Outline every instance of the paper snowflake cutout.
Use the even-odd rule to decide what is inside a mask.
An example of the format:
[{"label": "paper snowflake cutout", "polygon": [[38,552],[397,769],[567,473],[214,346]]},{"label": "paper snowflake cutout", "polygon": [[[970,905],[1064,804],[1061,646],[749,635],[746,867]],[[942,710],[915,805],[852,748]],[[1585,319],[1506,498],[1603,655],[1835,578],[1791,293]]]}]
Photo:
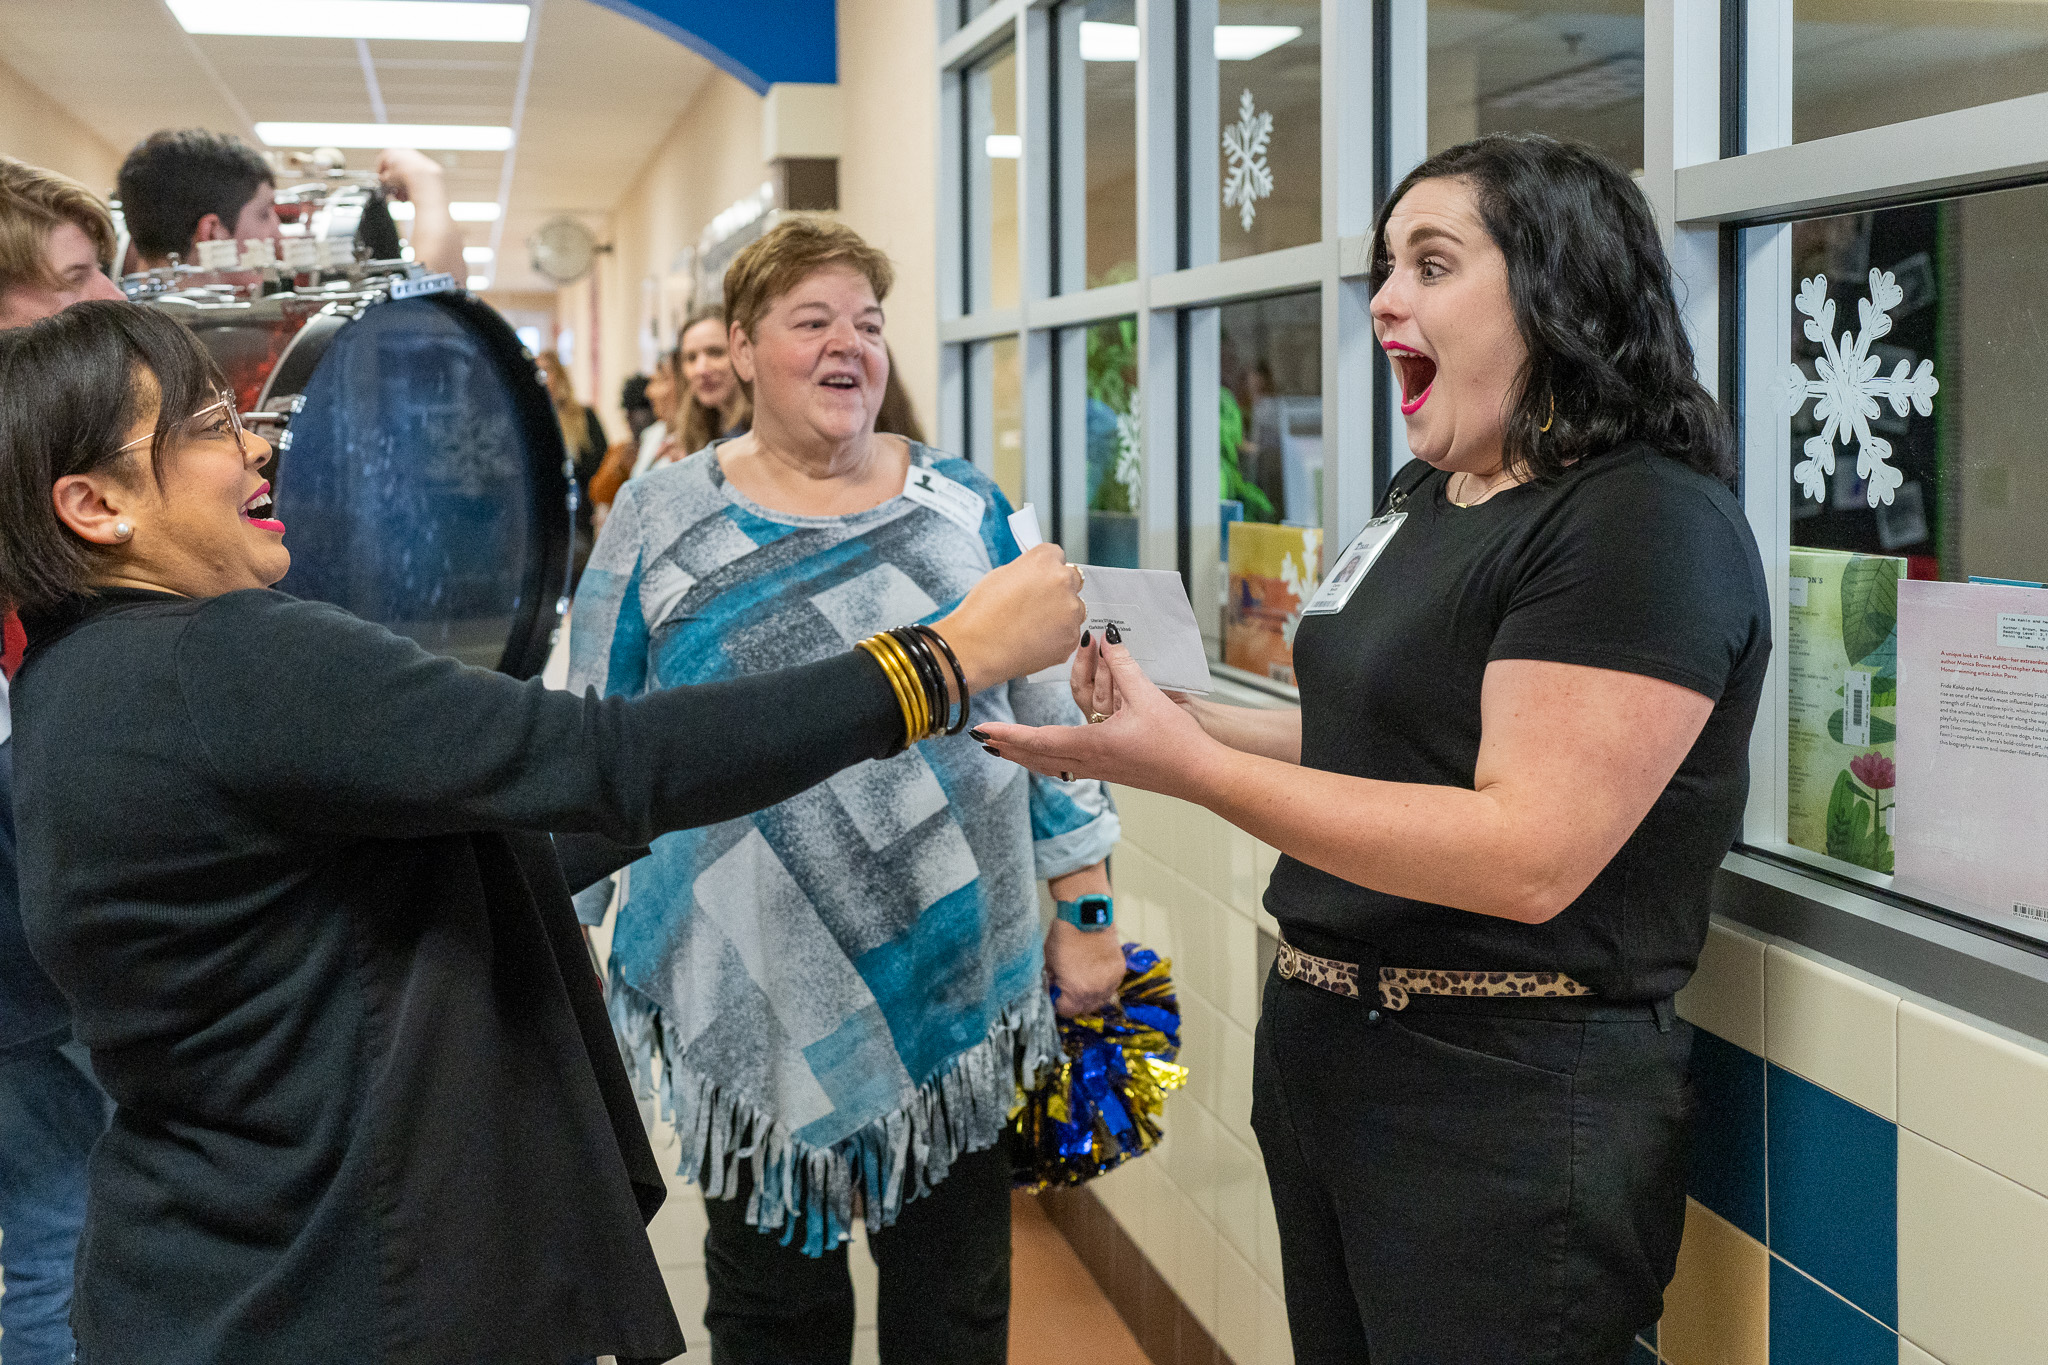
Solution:
[{"label": "paper snowflake cutout", "polygon": [[1815,362],[1816,378],[1809,379],[1797,363],[1789,364],[1780,384],[1786,417],[1795,416],[1809,398],[1815,399],[1814,418],[1824,424],[1821,432],[1803,442],[1804,460],[1795,466],[1794,477],[1809,498],[1824,502],[1827,478],[1835,472],[1835,442],[1857,444],[1857,474],[1866,481],[1869,506],[1890,505],[1904,475],[1887,461],[1892,445],[1872,432],[1870,422],[1881,415],[1880,399],[1889,399],[1897,416],[1932,414],[1931,400],[1940,388],[1929,359],[1909,375],[1910,361],[1902,358],[1891,376],[1880,376],[1881,358],[1869,354],[1874,343],[1892,330],[1890,313],[1905,297],[1893,274],[1872,268],[1869,274],[1869,296],[1859,301],[1859,333],[1853,337],[1845,330],[1838,343],[1832,334],[1835,312],[1824,274],[1803,280],[1794,301],[1797,311],[1806,316],[1804,335],[1824,348]]},{"label": "paper snowflake cutout", "polygon": [[1237,123],[1223,128],[1222,147],[1228,161],[1222,201],[1225,208],[1238,207],[1242,229],[1249,233],[1255,219],[1255,202],[1272,194],[1275,182],[1265,154],[1275,122],[1270,111],[1256,112],[1253,94],[1247,88],[1242,92]]}]

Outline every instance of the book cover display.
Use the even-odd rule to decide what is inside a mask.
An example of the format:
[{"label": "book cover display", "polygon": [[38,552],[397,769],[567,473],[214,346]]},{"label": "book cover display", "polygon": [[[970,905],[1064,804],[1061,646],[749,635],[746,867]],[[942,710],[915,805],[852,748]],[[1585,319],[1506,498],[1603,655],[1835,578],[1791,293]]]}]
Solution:
[{"label": "book cover display", "polygon": [[1906,569],[1905,559],[1838,551],[1794,548],[1791,552],[1788,623],[1788,783],[1787,836],[1790,843],[1882,874],[1894,871],[1898,662],[1898,591]]},{"label": "book cover display", "polygon": [[1239,521],[1228,528],[1227,559],[1227,599],[1224,617],[1224,663],[1288,685],[1295,683],[1290,645],[1304,605],[1313,594],[1322,572],[1322,531],[1318,528]]},{"label": "book cover display", "polygon": [[2048,940],[2048,732],[2048,590],[2030,586],[1914,581],[1902,585],[1899,596],[1902,675],[1898,713],[1903,724],[1897,767],[1902,804],[1897,829],[1897,888],[2034,939]]}]

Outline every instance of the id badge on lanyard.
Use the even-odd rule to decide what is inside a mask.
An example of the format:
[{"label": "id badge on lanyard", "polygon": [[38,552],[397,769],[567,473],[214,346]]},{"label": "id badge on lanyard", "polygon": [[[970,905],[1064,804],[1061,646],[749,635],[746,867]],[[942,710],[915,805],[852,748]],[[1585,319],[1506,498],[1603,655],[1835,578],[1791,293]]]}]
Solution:
[{"label": "id badge on lanyard", "polygon": [[1376,517],[1367,523],[1339,557],[1333,570],[1322,582],[1303,610],[1303,616],[1336,614],[1341,612],[1374,563],[1406,519],[1406,511],[1395,511]]}]

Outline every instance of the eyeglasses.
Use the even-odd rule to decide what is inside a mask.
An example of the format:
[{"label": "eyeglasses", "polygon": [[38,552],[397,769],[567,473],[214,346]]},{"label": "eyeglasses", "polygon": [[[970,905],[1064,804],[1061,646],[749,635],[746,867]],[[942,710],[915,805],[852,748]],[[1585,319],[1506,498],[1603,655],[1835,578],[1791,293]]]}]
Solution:
[{"label": "eyeglasses", "polygon": [[[210,414],[225,408],[226,421],[239,453],[247,457],[246,434],[234,395],[225,390],[217,390],[217,401],[190,415],[182,425],[191,430]],[[135,439],[116,448],[117,454],[155,439],[153,431],[150,435]],[[219,422],[215,422],[211,435],[220,437]]]}]

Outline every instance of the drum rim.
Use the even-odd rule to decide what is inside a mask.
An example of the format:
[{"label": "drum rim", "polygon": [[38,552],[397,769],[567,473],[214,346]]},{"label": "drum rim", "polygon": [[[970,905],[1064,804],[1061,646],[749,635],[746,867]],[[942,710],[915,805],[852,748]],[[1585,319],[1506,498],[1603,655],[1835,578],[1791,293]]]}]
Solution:
[{"label": "drum rim", "polygon": [[[275,411],[275,402],[302,396],[334,339],[371,309],[409,301],[430,302],[468,322],[508,381],[517,420],[541,436],[527,442],[531,497],[528,532],[538,551],[528,554],[506,643],[495,668],[523,682],[544,670],[569,597],[574,527],[568,504],[567,449],[554,409],[534,358],[498,311],[464,289],[457,289],[394,300],[381,293],[345,296],[330,301],[295,331],[259,391],[258,410]],[[282,457],[289,452],[281,444],[265,474],[281,489],[283,481]]]}]

